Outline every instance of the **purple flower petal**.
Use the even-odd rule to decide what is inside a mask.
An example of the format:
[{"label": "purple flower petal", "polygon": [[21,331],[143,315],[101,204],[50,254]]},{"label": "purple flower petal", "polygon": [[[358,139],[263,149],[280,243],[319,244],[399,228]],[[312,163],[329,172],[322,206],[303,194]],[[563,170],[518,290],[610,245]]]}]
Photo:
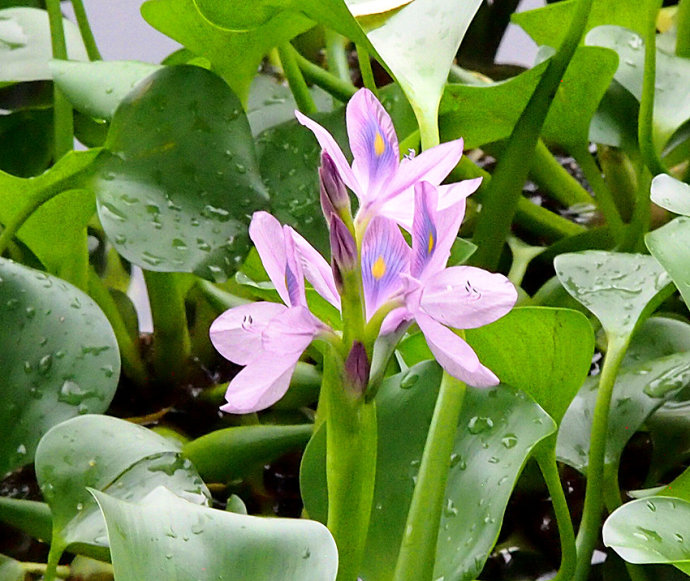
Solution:
[{"label": "purple flower petal", "polygon": [[255,412],[267,408],[276,402],[286,393],[293,373],[299,358],[299,353],[280,355],[268,352],[260,352],[229,384],[226,396],[228,403],[219,409],[228,413],[243,414]]},{"label": "purple flower petal", "polygon": [[263,302],[258,302],[232,308],[219,316],[212,324],[209,331],[211,342],[221,355],[227,359],[239,365],[245,365],[256,356],[257,351],[262,350],[262,333],[266,328],[271,320],[287,310],[285,306],[277,303]]},{"label": "purple flower petal", "polygon": [[366,89],[361,89],[348,102],[346,115],[349,140],[354,159],[352,169],[360,185],[366,193],[366,201],[374,199],[395,174],[399,164],[399,153],[397,137],[389,115],[371,92]]},{"label": "purple flower petal", "polygon": [[416,316],[416,320],[427,341],[429,347],[439,364],[452,376],[470,385],[477,387],[488,387],[496,385],[500,382],[493,372],[481,364],[476,354],[466,342],[453,332],[425,314],[418,312]]},{"label": "purple flower petal", "polygon": [[415,186],[415,192],[414,215],[412,233],[412,255],[410,269],[411,276],[419,279],[434,254],[438,241],[438,235],[436,225],[436,209],[438,202],[436,190],[429,182],[422,182]]},{"label": "purple flower petal", "polygon": [[290,299],[286,283],[286,268],[287,262],[283,228],[275,217],[263,211],[254,212],[249,228],[249,234],[258,252],[264,267],[269,277],[281,298],[286,304],[290,305]]},{"label": "purple flower petal", "polygon": [[291,229],[291,233],[295,246],[296,254],[300,260],[302,268],[306,278],[318,293],[335,307],[340,309],[340,297],[337,292],[335,285],[331,268],[327,261],[320,255],[318,251],[311,246],[308,241],[298,233]]},{"label": "purple flower petal", "polygon": [[507,278],[500,274],[496,274],[477,268],[464,266],[446,268],[435,274],[425,281],[420,305],[423,311],[441,323],[454,328],[466,329],[479,327],[490,323],[500,318],[509,312],[517,300],[517,291]]},{"label": "purple flower petal", "polygon": [[413,320],[414,318],[413,314],[405,307],[399,307],[392,310],[385,318],[381,326],[379,334],[382,336],[395,332],[403,325]]},{"label": "purple flower petal", "polygon": [[288,226],[283,226],[283,239],[285,247],[286,264],[285,269],[285,283],[289,299],[288,306],[292,307],[299,306],[306,306],[306,300],[304,278],[301,262],[296,254],[295,242],[292,234],[293,230]]},{"label": "purple flower petal", "polygon": [[265,351],[277,354],[301,354],[311,342],[316,335],[325,327],[306,307],[298,306],[286,310],[272,319],[262,334],[262,347]]},{"label": "purple flower petal", "polygon": [[367,314],[367,319],[387,300],[394,294],[402,288],[401,274],[405,274],[409,266],[409,257],[410,249],[396,224],[388,219],[381,217],[374,217],[367,228],[362,245],[362,275]]}]

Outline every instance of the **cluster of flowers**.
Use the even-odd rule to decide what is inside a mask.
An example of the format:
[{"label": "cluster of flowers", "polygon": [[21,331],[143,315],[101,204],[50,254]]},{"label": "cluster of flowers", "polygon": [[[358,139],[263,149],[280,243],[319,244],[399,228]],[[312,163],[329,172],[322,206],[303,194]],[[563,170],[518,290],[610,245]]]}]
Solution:
[{"label": "cluster of flowers", "polygon": [[[330,229],[331,265],[301,235],[265,212],[254,213],[249,231],[267,273],[284,303],[258,302],[229,309],[213,323],[210,333],[213,344],[223,356],[245,368],[230,382],[222,410],[232,413],[250,413],[270,406],[285,394],[298,360],[310,343],[316,339],[340,342],[340,334],[316,317],[308,308],[305,293],[305,278],[325,300],[340,310],[347,293],[362,297],[365,321],[379,321],[378,334],[398,336],[415,321],[440,365],[451,375],[477,388],[498,384],[496,376],[481,363],[469,345],[451,329],[475,328],[493,322],[507,313],[517,300],[516,290],[504,276],[468,266],[445,267],[465,212],[465,198],[476,190],[481,180],[469,180],[448,185],[440,185],[462,156],[462,139],[442,144],[416,156],[410,155],[400,160],[398,141],[390,118],[372,93],[363,88],[352,98],[347,107],[347,128],[353,159],[351,167],[333,137],[316,122],[296,112],[299,121],[313,132],[322,147],[321,184],[321,204]],[[359,209],[353,219],[346,187],[359,199]],[[407,243],[400,228],[410,233],[411,247]],[[358,289],[348,288],[348,280],[356,280]],[[363,350],[360,342],[351,349]],[[349,323],[345,312],[343,327]]]}]

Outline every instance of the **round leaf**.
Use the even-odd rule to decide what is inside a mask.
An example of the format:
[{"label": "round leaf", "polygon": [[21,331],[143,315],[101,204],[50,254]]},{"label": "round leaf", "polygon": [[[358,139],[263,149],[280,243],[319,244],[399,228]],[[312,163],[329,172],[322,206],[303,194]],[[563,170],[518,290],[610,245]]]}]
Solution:
[{"label": "round leaf", "polygon": [[688,277],[688,266],[690,262],[690,217],[680,216],[662,227],[648,233],[645,237],[645,242],[650,252],[664,267],[681,293],[686,305],[690,305],[690,277]]},{"label": "round leaf", "polygon": [[651,200],[658,205],[672,212],[686,216],[690,216],[690,185],[684,183],[674,178],[667,174],[659,174],[652,179],[651,190]]},{"label": "round leaf", "polygon": [[143,579],[193,579],[198,581],[327,581],[336,579],[338,558],[335,542],[326,528],[319,523],[305,520],[252,517],[199,506],[180,498],[164,487],[158,487],[139,503],[126,502],[103,492],[93,491],[106,520],[115,576],[120,581],[139,581]]},{"label": "round leaf", "polygon": [[266,197],[257,166],[249,125],[238,100],[223,81],[209,71],[193,66],[165,67],[153,74],[126,97],[114,115],[104,151],[99,157],[92,183],[97,195],[99,217],[112,243],[124,257],[148,270],[160,271],[192,272],[204,278],[222,281],[235,271],[249,250],[247,223],[251,213],[265,204]]},{"label": "round leaf", "polygon": [[4,354],[0,360],[0,393],[4,402],[0,410],[0,423],[3,427],[3,436],[0,440],[0,474],[32,461],[39,440],[52,426],[83,413],[99,413],[106,410],[115,393],[120,371],[120,357],[115,337],[108,321],[95,303],[84,293],[62,280],[4,259],[0,260],[0,350]]},{"label": "round leaf", "polygon": [[57,425],[43,437],[36,451],[36,475],[44,497],[53,515],[53,542],[64,548],[72,544],[85,544],[97,547],[107,547],[104,522],[95,502],[87,489],[106,490],[115,497],[129,500],[141,498],[159,485],[164,485],[198,504],[207,504],[209,494],[190,461],[183,457],[177,444],[153,432],[135,424],[108,416],[85,415]]}]

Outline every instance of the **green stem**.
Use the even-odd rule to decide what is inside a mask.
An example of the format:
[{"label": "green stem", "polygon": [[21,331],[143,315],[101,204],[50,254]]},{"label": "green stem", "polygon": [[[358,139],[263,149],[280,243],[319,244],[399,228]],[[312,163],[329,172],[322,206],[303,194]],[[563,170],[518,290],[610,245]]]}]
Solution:
[{"label": "green stem", "polygon": [[[21,562],[20,564],[25,574],[38,575],[45,575],[48,565],[43,563],[25,562]],[[71,572],[69,566],[56,566],[56,577],[63,579],[69,577]]]},{"label": "green stem", "polygon": [[147,373],[137,345],[130,335],[119,310],[110,293],[103,282],[91,267],[88,274],[88,293],[99,306],[109,320],[117,341],[121,356],[123,372],[140,386],[147,384]]},{"label": "green stem", "polygon": [[567,207],[579,204],[592,204],[594,201],[591,196],[580,184],[576,179],[569,174],[552,154],[540,138],[535,147],[533,159],[529,171],[530,177],[540,186],[550,193],[551,197]]},{"label": "green stem", "polygon": [[154,325],[153,363],[158,381],[179,384],[186,378],[191,350],[191,343],[187,323],[184,300],[179,284],[177,273],[143,271]]},{"label": "green stem", "polygon": [[529,245],[518,238],[511,235],[507,241],[511,251],[513,259],[511,265],[507,278],[517,287],[521,285],[530,262],[540,254],[546,250],[546,248]]},{"label": "green stem", "polygon": [[544,208],[533,203],[529,200],[521,196],[518,202],[515,214],[515,222],[525,229],[543,238],[551,240],[557,240],[582,233],[587,230],[584,226],[570,221]]},{"label": "green stem", "polygon": [[364,86],[368,89],[378,98],[378,89],[377,89],[371,64],[370,56],[368,50],[360,44],[357,44],[356,47],[359,66]]},{"label": "green stem", "polygon": [[356,93],[357,89],[351,82],[342,80],[338,77],[330,73],[307,59],[297,52],[295,52],[295,58],[306,80],[320,87],[342,102],[346,102]]},{"label": "green stem", "polygon": [[[656,71],[656,19],[661,0],[657,0],[650,5],[645,36],[645,53],[642,90],[638,120],[638,138],[640,150],[643,161],[653,175],[667,172],[660,158],[655,145],[653,123]],[[659,143],[660,147],[664,145]]]},{"label": "green stem", "polygon": [[219,288],[214,284],[210,282],[202,280],[197,280],[197,286],[206,300],[218,311],[223,311],[252,302],[251,300],[241,297],[232,294]]},{"label": "green stem", "polygon": [[637,184],[637,193],[631,221],[626,231],[621,248],[622,251],[634,251],[636,250],[645,251],[644,242],[644,235],[648,231],[651,217],[650,190],[652,177],[647,167],[643,165],[638,173]]},{"label": "green stem", "polygon": [[599,534],[603,504],[603,484],[606,440],[611,399],[616,377],[630,339],[630,335],[622,336],[612,335],[609,339],[608,350],[601,373],[592,422],[587,473],[587,479],[583,515],[577,538],[577,557],[578,561],[574,580],[579,581],[587,581],[592,556]]},{"label": "green stem", "polygon": [[278,52],[284,75],[292,92],[298,107],[301,112],[308,115],[314,114],[318,111],[298,64],[295,55],[299,52],[288,42],[281,44],[278,48]]},{"label": "green stem", "polygon": [[327,28],[325,32],[326,48],[326,56],[329,70],[340,80],[345,83],[351,84],[350,70],[346,50],[345,51],[348,41],[345,37],[334,31]]},{"label": "green stem", "polygon": [[558,51],[552,58],[545,72],[516,124],[484,197],[483,207],[474,236],[474,241],[479,247],[471,262],[491,269],[496,268],[506,238],[508,234],[528,171],[530,165],[526,162],[533,154],[544,121],[554,94],[583,34],[593,0],[578,0],[567,34]]},{"label": "green stem", "polygon": [[326,399],[327,445],[328,526],[337,544],[339,556],[339,565],[337,581],[357,581],[364,552],[372,505],[376,470],[377,440],[376,410],[374,402],[365,403],[361,392],[356,392],[349,384],[341,358],[335,349],[327,349],[324,355],[324,371],[321,397]]},{"label": "green stem", "polygon": [[605,180],[608,185],[617,208],[624,222],[631,222],[637,191],[637,178],[635,168],[629,157],[623,150],[613,147],[598,145],[597,156]]},{"label": "green stem", "polygon": [[605,218],[611,232],[617,243],[621,242],[624,232],[624,226],[613,196],[598,167],[592,156],[585,147],[580,150],[575,150],[572,152],[590,185],[595,193],[597,204],[600,208]]},{"label": "green stem", "polygon": [[82,0],[71,0],[80,33],[86,49],[89,60],[93,61],[102,60],[101,55],[97,47],[93,33],[88,20],[84,5]]},{"label": "green stem", "polygon": [[[54,161],[56,161],[73,148],[74,132],[72,110],[72,106],[55,83],[54,86],[54,133],[55,137],[54,152]],[[46,7],[48,12],[51,36],[51,41],[53,58],[63,60],[68,58],[63,25],[63,17],[61,11],[60,0],[46,0]]]},{"label": "green stem", "polygon": [[394,581],[428,581],[432,579],[435,559],[438,532],[445,496],[445,491],[458,422],[466,390],[465,384],[449,375],[444,371],[420,466],[394,574]]},{"label": "green stem", "polygon": [[678,9],[676,15],[676,24],[677,28],[676,41],[676,47],[675,52],[677,56],[685,58],[690,58],[690,0],[680,0],[678,4]]},{"label": "green stem", "polygon": [[567,503],[560,479],[556,461],[556,439],[555,435],[548,438],[537,450],[535,454],[537,461],[550,495],[557,523],[561,547],[561,561],[559,571],[553,581],[570,581],[575,571],[577,557],[574,531]]},{"label": "green stem", "polygon": [[60,559],[66,547],[58,535],[53,534],[52,537],[48,556],[46,570],[42,581],[54,581],[57,576],[57,571]]}]

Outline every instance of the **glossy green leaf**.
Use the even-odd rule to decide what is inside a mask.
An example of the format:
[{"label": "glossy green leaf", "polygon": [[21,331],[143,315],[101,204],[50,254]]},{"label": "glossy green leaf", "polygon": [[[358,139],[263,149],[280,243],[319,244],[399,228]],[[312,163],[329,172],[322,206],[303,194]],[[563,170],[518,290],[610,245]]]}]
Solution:
[{"label": "glossy green leaf", "polygon": [[635,153],[638,149],[638,129],[637,124],[639,113],[639,104],[635,98],[614,79],[600,102],[599,107],[592,118],[589,130],[589,139],[593,142],[623,149]]},{"label": "glossy green leaf", "polygon": [[[0,9],[0,82],[9,82],[47,80],[52,78],[49,62],[52,58],[51,38],[48,15],[45,10],[25,7]],[[77,26],[66,19],[62,19],[69,58],[73,60],[89,60]]]},{"label": "glossy green leaf", "polygon": [[78,111],[99,119],[110,120],[119,104],[134,87],[138,83],[151,74],[162,68],[160,65],[133,61],[104,61],[84,62],[53,60],[50,65],[54,81]]},{"label": "glossy green leaf", "polygon": [[308,424],[291,426],[269,425],[239,426],[211,432],[186,444],[183,448],[183,452],[194,464],[205,481],[226,482],[245,476],[255,466],[269,463],[285,453],[304,447],[312,434],[313,426]]},{"label": "glossy green leaf", "polygon": [[623,336],[631,334],[637,323],[656,307],[670,281],[669,277],[659,263],[652,257],[646,255],[596,251],[563,254],[556,257],[554,263],[557,276],[569,294],[595,314],[608,335]]},{"label": "glossy green leaf", "polygon": [[650,252],[664,267],[680,292],[686,304],[690,306],[690,217],[680,216],[663,226],[645,235],[645,242]]},{"label": "glossy green leaf", "polygon": [[625,560],[632,563],[671,563],[690,575],[690,502],[672,497],[655,497],[648,499],[639,499],[626,503],[611,514],[604,524],[602,533],[605,545],[611,547]]},{"label": "glossy green leaf", "polygon": [[[613,389],[611,404],[611,412],[609,416],[605,463],[611,465],[616,465],[627,442],[655,410],[678,393],[678,391],[690,384],[690,353],[685,352],[667,356],[628,367],[620,371]],[[585,472],[588,461],[589,442],[593,415],[597,395],[598,377],[593,377],[586,382],[568,409],[562,421],[558,436],[557,453],[559,459],[580,471]]]},{"label": "glossy green leaf", "polygon": [[[522,12],[514,13],[511,17],[511,21],[523,28],[538,45],[547,45],[555,48],[559,47],[567,31],[565,24],[570,21],[574,12],[576,0],[566,0],[562,2],[548,4],[543,8]],[[647,12],[638,3],[634,3],[627,0],[594,0],[585,29],[587,31],[600,25],[613,24],[644,34],[646,27]]]},{"label": "glossy green leaf", "polygon": [[97,195],[99,218],[110,240],[122,256],[148,270],[161,271],[192,272],[204,278],[222,281],[234,272],[249,251],[247,224],[252,212],[267,202],[258,169],[249,126],[238,100],[223,81],[211,72],[192,66],[166,67],[155,73],[125,98],[113,118],[104,151],[100,154],[91,184]]},{"label": "glossy green leaf", "polygon": [[106,520],[115,576],[120,581],[139,581],[143,579],[193,579],[197,581],[327,581],[336,579],[338,558],[335,542],[326,528],[318,522],[294,519],[260,518],[216,510],[190,503],[160,485],[139,503],[127,502],[108,493],[93,491]]},{"label": "glossy green leaf", "polygon": [[675,471],[679,463],[686,462],[690,455],[690,402],[675,402],[671,401],[662,406],[648,420],[646,426],[649,432],[653,445],[653,453],[649,473],[650,479],[659,480],[670,471]]},{"label": "glossy green leaf", "polygon": [[82,260],[84,270],[86,265],[86,225],[95,212],[95,202],[93,194],[80,189],[82,180],[79,175],[89,167],[98,153],[98,149],[69,153],[48,171],[38,177],[25,179],[16,177],[0,172],[0,221],[5,225],[12,223],[34,199],[41,198],[46,191],[54,190],[63,191],[42,205],[32,214],[17,233],[18,238],[28,246],[49,272],[81,285],[84,281],[75,262]]},{"label": "glossy green leaf", "polygon": [[[553,422],[531,399],[510,387],[503,386],[482,390],[469,388],[464,403],[451,462],[445,506],[440,529],[434,578],[473,579],[478,575],[499,533],[505,508],[516,480],[533,447],[556,429]],[[434,362],[424,362],[385,380],[377,398],[379,444],[374,505],[362,572],[362,577],[370,581],[388,580],[392,578],[418,469],[441,378],[441,369]],[[301,486],[306,509],[312,518],[325,521],[327,509],[324,457],[325,453],[325,431],[322,427],[311,441],[304,456],[301,474]]]},{"label": "glossy green leaf", "polygon": [[4,555],[0,554],[0,581],[25,581],[25,572],[20,562]]},{"label": "glossy green leaf", "polygon": [[0,440],[0,474],[31,462],[39,440],[51,427],[69,418],[88,412],[99,413],[106,410],[116,391],[120,368],[119,351],[110,324],[96,304],[84,293],[62,280],[4,259],[0,259],[0,350],[4,354],[0,361],[0,391],[4,402],[0,412],[0,423],[3,427],[3,436]]},{"label": "glossy green leaf", "polygon": [[52,519],[50,509],[48,505],[42,502],[14,498],[4,497],[0,497],[0,522],[8,524],[24,532],[37,539],[44,541],[49,541],[51,537],[52,527]]},{"label": "glossy green leaf", "polygon": [[[656,147],[660,150],[664,147],[674,132],[686,121],[690,118],[690,97],[682,79],[690,79],[690,60],[656,50],[656,74],[653,123],[653,137]],[[642,93],[642,83],[644,64],[644,43],[641,36],[624,28],[616,26],[603,26],[590,31],[586,38],[586,44],[601,46],[615,50],[619,56],[619,65],[614,78],[639,101]]]},{"label": "glossy green leaf", "polygon": [[[179,42],[195,54],[207,58],[240,99],[242,103],[246,104],[251,83],[264,56],[272,48],[313,27],[313,22],[304,16],[294,13],[281,13],[264,24],[249,30],[231,30],[218,27],[200,13],[193,0],[149,0],[141,5],[141,13],[145,20],[156,29]],[[250,10],[258,12],[257,4],[252,2]]]},{"label": "glossy green leaf", "polygon": [[655,316],[646,320],[634,334],[621,365],[625,367],[633,366],[654,359],[678,353],[690,351],[690,324],[678,319]]},{"label": "glossy green leaf", "polygon": [[690,185],[680,181],[667,174],[659,174],[652,180],[650,197],[653,202],[662,207],[674,213],[686,216],[690,216]]},{"label": "glossy green leaf", "polygon": [[43,173],[51,163],[53,152],[53,118],[52,109],[48,108],[41,109],[23,109],[0,116],[0,170],[21,178],[27,178]]},{"label": "glossy green leaf", "polygon": [[126,500],[138,500],[162,484],[198,505],[208,503],[209,493],[189,460],[183,457],[177,444],[133,423],[107,416],[84,415],[57,425],[44,436],[36,451],[36,475],[44,497],[53,515],[53,543],[63,550],[69,546],[89,545],[93,549],[101,549],[106,556],[108,544],[103,518],[87,487],[108,492],[112,496]]},{"label": "glossy green leaf", "polygon": [[521,307],[514,309],[504,317],[489,325],[475,329],[466,330],[466,337],[484,365],[490,368],[502,382],[527,392],[558,424],[588,374],[594,349],[594,337],[592,327],[585,316],[575,310],[538,307]]}]

